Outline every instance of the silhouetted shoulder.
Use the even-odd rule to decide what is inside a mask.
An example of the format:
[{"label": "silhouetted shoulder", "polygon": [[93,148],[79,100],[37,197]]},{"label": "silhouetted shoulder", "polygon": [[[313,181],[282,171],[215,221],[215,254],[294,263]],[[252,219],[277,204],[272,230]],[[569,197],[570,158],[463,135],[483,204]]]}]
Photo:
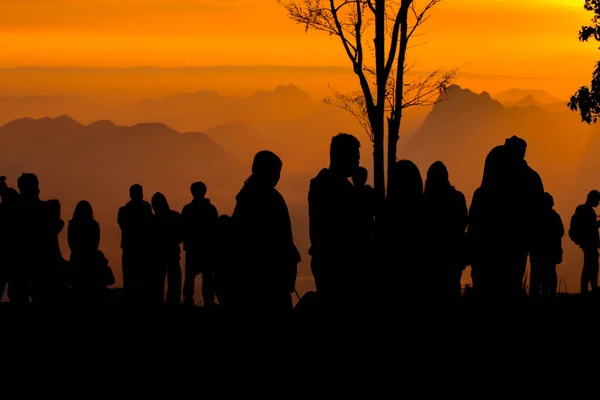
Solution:
[{"label": "silhouetted shoulder", "polygon": [[326,186],[332,181],[331,173],[328,168],[324,168],[312,179],[311,180],[310,185],[311,189],[322,188],[320,187]]}]

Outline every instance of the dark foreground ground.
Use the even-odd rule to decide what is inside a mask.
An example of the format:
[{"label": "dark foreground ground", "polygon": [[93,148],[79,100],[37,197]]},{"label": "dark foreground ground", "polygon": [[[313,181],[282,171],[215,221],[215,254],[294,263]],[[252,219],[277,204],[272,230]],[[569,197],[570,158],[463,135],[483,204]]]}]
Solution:
[{"label": "dark foreground ground", "polygon": [[[517,304],[528,305],[546,304],[553,305],[577,305],[596,304],[600,305],[600,294],[596,295],[589,294],[585,295],[565,293],[558,293],[556,298],[534,298],[524,293],[522,297],[518,299]],[[293,303],[295,308],[310,308],[319,304],[314,292],[309,292],[304,295],[293,294]],[[123,292],[121,288],[108,289],[108,295],[106,301],[101,305],[115,307],[124,307]],[[461,298],[459,305],[469,306],[483,304],[484,302],[472,290],[465,292]],[[201,298],[194,306],[186,306],[182,305],[175,307],[182,309],[205,309]],[[0,302],[0,310],[18,307],[8,301]],[[76,307],[80,305],[72,301],[66,303],[68,307]],[[426,305],[426,301],[421,299],[414,305]],[[221,308],[218,304],[210,309],[218,309]],[[506,301],[500,300],[493,303],[506,303]],[[175,308],[172,306],[165,306],[165,308]],[[29,303],[29,307],[35,304]],[[302,301],[298,301],[301,296]],[[354,304],[351,308],[356,307]],[[444,307],[444,304],[439,305]]]}]

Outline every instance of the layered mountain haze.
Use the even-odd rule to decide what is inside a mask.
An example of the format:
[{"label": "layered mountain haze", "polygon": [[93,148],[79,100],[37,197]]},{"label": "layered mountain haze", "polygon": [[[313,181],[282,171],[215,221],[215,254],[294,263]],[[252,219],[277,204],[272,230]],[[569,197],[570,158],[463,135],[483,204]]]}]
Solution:
[{"label": "layered mountain haze", "polygon": [[[505,106],[485,92],[478,94],[458,86],[451,86],[444,96],[445,100],[437,103],[413,138],[400,145],[399,157],[411,159],[416,162],[425,178],[428,166],[440,159],[448,166],[453,184],[464,193],[469,202],[474,191],[481,183],[485,158],[492,148],[503,143],[507,137],[516,135],[526,140],[528,144],[526,159],[530,165],[539,172],[544,182],[546,190],[554,196],[557,210],[561,215],[567,229],[572,214],[576,206],[584,202],[587,192],[596,187],[595,176],[592,171],[600,166],[595,160],[600,149],[600,142],[596,139],[600,133],[600,127],[583,124],[577,114],[570,112],[566,106],[555,110],[532,106],[527,107]],[[565,235],[563,242],[565,249],[565,261],[559,271],[572,289],[577,287],[581,265],[580,253]],[[581,170],[587,164],[587,170]]]},{"label": "layered mountain haze", "polygon": [[526,90],[513,88],[509,90],[498,93],[492,96],[493,98],[499,101],[503,104],[507,105],[509,103],[516,103],[526,98],[530,98],[535,101],[544,104],[556,103],[562,101],[543,90]]},{"label": "layered mountain haze", "polygon": [[[23,172],[34,172],[40,177],[42,198],[61,198],[63,219],[69,219],[77,202],[83,199],[91,201],[102,228],[102,247],[109,257],[120,285],[120,232],[116,223],[117,209],[128,201],[128,187],[135,182],[143,184],[147,200],[158,190],[164,193],[177,211],[190,200],[189,185],[196,180],[204,180],[210,189],[208,194],[223,215],[231,213],[237,193],[250,173],[250,165],[255,152],[265,149],[274,150],[283,160],[282,178],[278,187],[288,202],[296,240],[303,259],[300,269],[299,293],[311,289],[307,197],[310,179],[329,163],[329,144],[332,136],[340,132],[354,133],[362,143],[362,162],[369,170],[372,180],[372,147],[365,132],[353,117],[342,109],[326,104],[295,85],[279,85],[271,90],[258,90],[247,96],[238,97],[208,90],[177,93],[158,98],[111,104],[82,96],[41,96],[4,99],[0,117],[6,124],[0,128],[0,173],[7,176],[11,185],[16,187],[16,178]],[[491,149],[514,134],[528,141],[527,161],[541,174],[548,192],[552,193],[566,226],[575,207],[585,199],[585,193],[596,186],[595,173],[600,167],[596,155],[600,152],[599,127],[586,125],[560,101],[540,91],[514,90],[491,97],[488,92],[477,93],[456,85],[450,87],[435,106],[408,108],[404,115],[398,157],[412,159],[417,163],[424,178],[430,163],[441,159],[448,166],[452,182],[470,199],[481,180],[485,157]],[[581,266],[580,253],[565,236],[565,261],[558,271],[572,289],[577,287]],[[66,232],[61,235],[64,254],[68,255]],[[463,283],[470,281],[466,272]]]},{"label": "layered mountain haze", "polygon": [[[131,126],[119,126],[109,121],[98,121],[89,125],[83,125],[66,115],[55,118],[33,119],[29,118],[12,121],[0,127],[0,169],[10,185],[16,188],[16,179],[23,172],[36,173],[40,180],[41,195],[42,199],[59,198],[62,205],[62,219],[69,220],[77,202],[84,199],[90,201],[102,228],[102,248],[106,253],[120,282],[120,232],[116,222],[117,209],[128,201],[128,189],[135,182],[144,186],[147,201],[157,191],[163,192],[168,198],[172,208],[178,210],[190,200],[189,184],[202,179],[210,189],[208,195],[222,212],[230,212],[234,204],[233,199],[237,188],[241,187],[249,167],[235,159],[203,133],[193,132],[182,134],[160,123],[148,123]],[[63,253],[68,257],[65,229],[61,235]]]}]

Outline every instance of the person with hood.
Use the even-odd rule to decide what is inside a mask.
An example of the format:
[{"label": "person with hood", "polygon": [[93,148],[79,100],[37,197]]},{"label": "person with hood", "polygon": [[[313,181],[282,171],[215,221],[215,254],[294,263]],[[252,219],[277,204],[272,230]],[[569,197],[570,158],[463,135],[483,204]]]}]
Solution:
[{"label": "person with hood", "polygon": [[235,256],[235,307],[253,307],[275,309],[292,309],[292,300],[300,255],[294,243],[289,213],[285,200],[276,188],[282,169],[282,160],[271,151],[260,151],[254,157],[251,176],[247,179],[243,187],[236,197],[236,205],[230,221],[234,242],[232,252]]},{"label": "person with hood", "polygon": [[183,290],[184,304],[189,305],[194,305],[195,278],[198,274],[202,274],[202,294],[205,308],[214,306],[215,294],[214,269],[216,245],[215,240],[217,234],[218,212],[216,208],[206,196],[207,188],[203,182],[196,182],[191,185],[190,189],[193,199],[190,203],[184,206],[181,213],[184,239],[183,244],[185,255],[185,278]]},{"label": "person with hood", "polygon": [[360,233],[362,217],[358,195],[349,178],[355,175],[360,165],[360,141],[350,134],[341,133],[332,138],[330,146],[330,166],[320,171],[316,177],[311,180],[308,197],[309,209],[309,223],[311,267],[316,286],[316,291],[323,304],[343,304],[348,296],[357,295],[363,291],[361,268],[365,267],[359,262],[365,258],[359,251],[368,247],[361,243],[364,237]]},{"label": "person with hood", "polygon": [[468,223],[468,209],[464,194],[451,185],[447,168],[440,160],[431,165],[427,173],[424,193],[425,207],[424,211],[425,221],[425,237],[426,283],[434,298],[440,301],[452,301],[460,299],[461,293],[461,277],[466,265],[466,230]]},{"label": "person with hood", "polygon": [[472,270],[473,288],[487,299],[497,301],[521,299],[523,294],[522,274],[520,269],[523,255],[527,255],[523,240],[523,215],[519,198],[514,195],[515,176],[510,165],[510,157],[505,146],[497,146],[491,150],[486,159],[481,186],[474,193],[469,212],[469,226],[467,232]]},{"label": "person with hood", "polygon": [[383,213],[378,223],[378,242],[381,246],[381,254],[382,258],[378,264],[381,269],[378,273],[379,277],[376,286],[381,294],[382,304],[387,306],[414,301],[423,294],[421,286],[424,282],[424,266],[425,252],[424,245],[423,180],[418,168],[411,160],[399,160],[394,165],[393,176],[383,208]]}]

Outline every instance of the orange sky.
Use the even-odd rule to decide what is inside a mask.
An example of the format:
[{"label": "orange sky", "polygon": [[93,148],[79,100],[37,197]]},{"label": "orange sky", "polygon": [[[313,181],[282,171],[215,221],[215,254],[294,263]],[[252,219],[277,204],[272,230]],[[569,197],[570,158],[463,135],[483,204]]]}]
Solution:
[{"label": "orange sky", "polygon": [[[284,9],[273,0],[0,0],[0,67],[32,66],[141,66],[221,65],[225,64],[348,65],[336,39],[317,33],[305,34],[302,28],[288,20]],[[581,8],[582,0],[444,0],[436,9],[422,31],[427,34],[419,39],[428,43],[412,50],[412,56],[419,59],[418,69],[459,67],[463,71],[491,74],[561,77],[576,75],[587,82],[598,53],[596,44],[582,44],[577,41],[577,31],[581,25],[588,22],[591,15]]]}]

